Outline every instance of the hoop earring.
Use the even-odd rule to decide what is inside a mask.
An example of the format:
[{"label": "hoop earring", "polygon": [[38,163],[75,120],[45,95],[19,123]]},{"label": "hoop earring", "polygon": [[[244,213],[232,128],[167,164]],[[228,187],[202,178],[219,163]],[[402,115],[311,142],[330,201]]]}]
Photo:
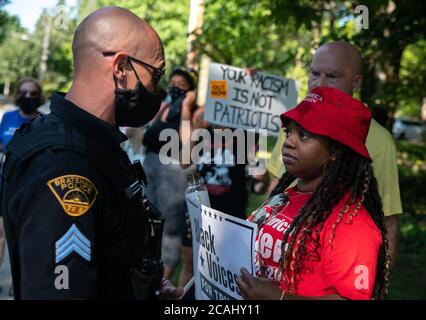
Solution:
[{"label": "hoop earring", "polygon": [[323,169],[323,173],[322,176],[324,177],[325,176],[325,172],[328,164],[328,160],[327,160],[324,165]]}]

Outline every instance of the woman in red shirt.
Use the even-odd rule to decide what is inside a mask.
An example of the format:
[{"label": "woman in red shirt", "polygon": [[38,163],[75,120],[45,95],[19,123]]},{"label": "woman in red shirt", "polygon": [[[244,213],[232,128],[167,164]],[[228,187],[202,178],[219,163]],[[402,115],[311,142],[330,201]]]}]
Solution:
[{"label": "woman in red shirt", "polygon": [[365,141],[371,119],[371,111],[359,101],[333,88],[316,88],[297,107],[283,114],[281,118],[286,131],[286,140],[283,146],[283,160],[286,170],[268,201],[248,218],[260,226],[256,242],[256,254],[257,278],[252,276],[243,268],[238,284],[244,298],[249,299],[365,299],[380,298],[385,290],[388,275],[389,257],[387,253],[387,241],[381,202],[371,164],[371,159],[365,146]]}]

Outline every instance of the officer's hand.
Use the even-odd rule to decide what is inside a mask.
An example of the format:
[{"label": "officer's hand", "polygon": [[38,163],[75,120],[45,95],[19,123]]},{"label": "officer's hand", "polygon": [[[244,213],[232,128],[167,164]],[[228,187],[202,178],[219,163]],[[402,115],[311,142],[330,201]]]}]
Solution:
[{"label": "officer's hand", "polygon": [[181,287],[176,288],[171,282],[169,279],[165,278],[164,277],[161,283],[160,294],[160,299],[165,300],[177,300],[183,293],[183,288]]},{"label": "officer's hand", "polygon": [[241,270],[241,275],[237,279],[237,284],[241,292],[242,297],[247,300],[279,300],[281,296],[282,292],[281,290],[275,282],[266,278],[257,278],[253,276],[243,267]]}]

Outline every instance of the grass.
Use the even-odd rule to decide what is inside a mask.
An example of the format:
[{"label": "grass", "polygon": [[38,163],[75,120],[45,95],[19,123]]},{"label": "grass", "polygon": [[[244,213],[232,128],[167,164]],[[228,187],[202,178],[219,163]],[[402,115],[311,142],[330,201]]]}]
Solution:
[{"label": "grass", "polygon": [[401,225],[400,232],[399,251],[396,260],[396,265],[391,276],[388,299],[426,299],[426,268],[424,267],[426,263],[426,226],[424,221],[417,221],[407,214],[404,214],[400,220]]},{"label": "grass", "polygon": [[426,146],[422,145],[411,144],[403,141],[397,141],[399,171],[400,187],[404,213],[400,218],[400,233],[399,250],[394,271],[392,273],[389,291],[389,298],[394,299],[426,299],[426,253],[426,193],[425,189],[426,185]]}]

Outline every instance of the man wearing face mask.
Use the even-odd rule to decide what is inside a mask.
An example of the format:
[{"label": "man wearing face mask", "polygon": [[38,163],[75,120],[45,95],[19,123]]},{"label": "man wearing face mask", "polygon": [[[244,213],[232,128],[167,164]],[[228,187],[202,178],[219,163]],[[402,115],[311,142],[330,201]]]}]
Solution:
[{"label": "man wearing face mask", "polygon": [[183,221],[186,210],[185,194],[186,180],[186,173],[179,164],[178,159],[174,159],[176,163],[171,163],[165,164],[162,160],[160,154],[163,146],[170,142],[166,141],[160,141],[160,134],[166,129],[171,129],[178,135],[181,119],[181,112],[184,104],[190,109],[196,108],[195,99],[195,91],[197,83],[197,74],[194,70],[184,67],[177,67],[170,73],[167,94],[161,109],[143,136],[143,143],[146,149],[144,164],[148,180],[148,198],[165,214],[165,223],[162,250],[162,255],[164,263],[164,277],[170,278],[180,258],[181,239],[182,229],[185,228]]},{"label": "man wearing face mask", "polygon": [[159,213],[144,197],[143,174],[140,167],[132,165],[119,144],[126,139],[117,126],[142,126],[151,120],[158,111],[161,102],[157,90],[157,84],[164,71],[164,51],[160,38],[150,25],[126,9],[115,7],[106,7],[93,12],[80,23],[75,32],[72,46],[74,63],[74,77],[70,90],[65,96],[53,94],[50,115],[39,117],[30,124],[19,129],[9,144],[3,169],[4,187],[2,191],[2,206],[11,262],[15,298],[22,299],[155,299],[159,290],[170,298],[177,297],[182,292],[162,280],[163,267],[160,258],[162,225]]}]

